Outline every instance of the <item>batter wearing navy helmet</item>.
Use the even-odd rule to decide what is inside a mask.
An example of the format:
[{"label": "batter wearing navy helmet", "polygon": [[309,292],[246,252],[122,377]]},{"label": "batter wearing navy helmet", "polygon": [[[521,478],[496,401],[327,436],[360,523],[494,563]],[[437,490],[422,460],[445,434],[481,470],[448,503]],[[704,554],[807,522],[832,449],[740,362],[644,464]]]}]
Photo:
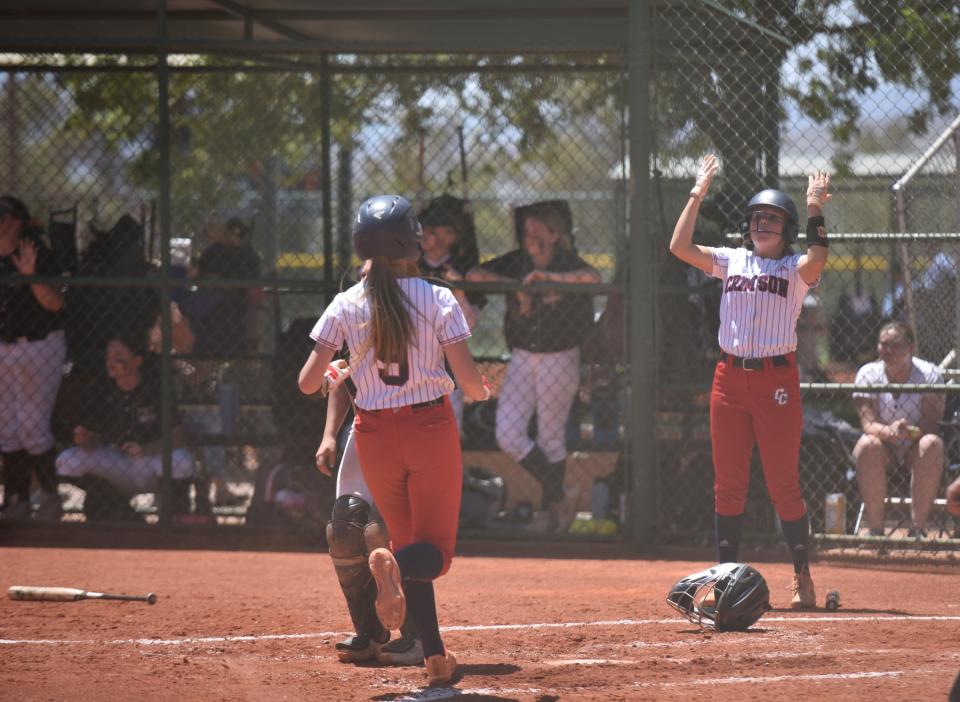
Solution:
[{"label": "batter wearing navy helmet", "polygon": [[356,387],[354,439],[364,481],[388,528],[392,550],[378,546],[369,551],[368,566],[376,584],[375,610],[384,630],[399,629],[407,612],[421,638],[428,681],[432,684],[448,683],[455,674],[457,659],[445,646],[439,632],[433,581],[448,571],[454,554],[460,504],[462,469],[459,433],[448,396],[456,386],[444,367],[447,361],[467,399],[482,401],[491,396],[466,344],[471,332],[453,292],[420,279],[416,262],[421,254],[421,228],[411,204],[400,196],[371,197],[362,204],[353,228],[354,250],[365,263],[364,281],[337,295],[320,318],[311,334],[315,347],[300,373],[299,384],[303,393],[312,394],[331,384],[324,378],[334,354],[346,343],[350,359],[350,377]]},{"label": "batter wearing navy helmet", "polygon": [[822,207],[830,200],[830,175],[818,171],[808,178],[807,203],[806,253],[793,253],[791,246],[798,234],[799,218],[794,202],[783,192],[772,189],[760,191],[749,201],[741,227],[744,248],[716,248],[693,244],[692,236],[701,203],[719,167],[715,155],[704,157],[691,194],[673,232],[669,250],[678,258],[722,280],[719,338],[721,352],[715,371],[710,404],[711,433],[715,476],[715,519],[718,562],[736,562],[749,483],[750,461],[754,443],[758,444],[768,491],[778,514],[794,563],[792,608],[814,608],[816,597],[808,559],[809,522],[799,482],[799,455],[803,417],[795,352],[797,344],[796,326],[806,292],[818,284],[829,253]]}]

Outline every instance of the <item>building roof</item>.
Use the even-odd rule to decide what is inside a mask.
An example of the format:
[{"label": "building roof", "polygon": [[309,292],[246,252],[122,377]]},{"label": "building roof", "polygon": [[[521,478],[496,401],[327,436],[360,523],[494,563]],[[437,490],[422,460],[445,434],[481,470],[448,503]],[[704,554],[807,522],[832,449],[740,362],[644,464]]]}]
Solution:
[{"label": "building roof", "polygon": [[[166,0],[168,52],[371,52],[577,52],[618,51],[626,47],[628,0],[349,0]],[[158,20],[158,0],[59,0],[0,0],[0,45],[11,52],[82,51],[132,52],[153,51],[162,44]]]}]

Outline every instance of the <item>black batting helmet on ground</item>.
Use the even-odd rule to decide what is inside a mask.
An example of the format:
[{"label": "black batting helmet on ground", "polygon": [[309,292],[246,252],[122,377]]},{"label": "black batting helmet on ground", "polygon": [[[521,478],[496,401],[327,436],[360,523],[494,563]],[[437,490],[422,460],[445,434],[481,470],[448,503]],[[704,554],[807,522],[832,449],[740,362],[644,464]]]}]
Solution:
[{"label": "black batting helmet on ground", "polygon": [[692,622],[704,628],[711,628],[721,632],[745,630],[757,621],[770,609],[768,585],[762,575],[749,565],[737,563],[724,563],[686,577],[676,583],[667,596],[667,603]]},{"label": "black batting helmet on ground", "polygon": [[421,254],[421,246],[422,230],[413,205],[406,199],[397,195],[380,195],[365,200],[360,206],[353,228],[353,237],[355,252],[363,260],[377,257],[411,260],[417,260]]},{"label": "black batting helmet on ground", "polygon": [[759,192],[752,197],[747,206],[744,220],[741,226],[744,237],[748,237],[750,219],[753,212],[763,206],[767,206],[780,210],[788,218],[782,233],[787,244],[793,243],[796,239],[799,228],[798,212],[792,199],[784,192],[774,189],[767,189]]}]

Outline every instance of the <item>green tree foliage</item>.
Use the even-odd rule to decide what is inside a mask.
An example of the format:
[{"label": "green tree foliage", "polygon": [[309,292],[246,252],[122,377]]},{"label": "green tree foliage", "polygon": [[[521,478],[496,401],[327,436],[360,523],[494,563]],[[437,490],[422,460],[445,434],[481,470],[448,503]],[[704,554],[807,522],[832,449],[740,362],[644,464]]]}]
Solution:
[{"label": "green tree foliage", "polygon": [[[709,150],[720,154],[724,167],[700,221],[715,234],[737,230],[747,198],[759,189],[780,183],[781,137],[790,103],[823,130],[809,146],[811,160],[821,155],[816,149],[832,152],[834,173],[844,175],[864,133],[873,148],[878,144],[869,127],[908,114],[907,127],[914,133],[924,133],[936,117],[955,109],[951,83],[960,71],[960,14],[956,3],[927,0],[704,0],[659,5],[656,18],[653,99],[658,167],[693,173],[693,160]],[[697,329],[678,324],[664,339],[662,372],[683,377],[701,366],[695,354]],[[891,104],[889,114],[862,114],[866,96],[883,85],[913,90],[912,103]],[[660,305],[664,319],[689,319],[693,316],[685,297],[668,294]],[[666,284],[687,285],[687,268],[665,256],[661,276]]]},{"label": "green tree foliage", "polygon": [[[558,142],[577,120],[598,119],[610,126],[620,111],[617,73],[571,77],[548,73],[553,64],[571,64],[571,58],[507,59],[511,65],[504,73],[487,71],[474,74],[442,71],[447,62],[485,66],[494,60],[486,57],[431,57],[438,71],[397,72],[393,56],[342,57],[329,84],[332,145],[356,154],[371,183],[411,193],[418,188],[417,142],[421,128],[432,136],[456,123],[467,125],[476,168],[470,174],[478,180],[503,176],[505,163],[520,163],[531,154]],[[251,65],[251,70],[217,70],[224,60],[211,57],[190,58],[193,70],[173,72],[170,82],[171,133],[174,173],[174,201],[214,210],[218,203],[236,202],[243,192],[261,188],[265,162],[274,158],[280,161],[280,187],[298,187],[309,173],[319,171],[325,89],[323,75],[313,63],[301,70],[288,60],[275,72]],[[129,176],[145,187],[157,186],[156,80],[153,74],[65,74],[59,79],[76,106],[71,123],[96,131],[129,154]],[[445,186],[443,176],[452,170],[448,157],[441,164],[427,163],[425,170],[442,170],[423,185]],[[517,64],[529,64],[531,73],[519,72]],[[609,166],[606,162],[596,168],[603,173]],[[537,74],[543,64],[548,70]]]},{"label": "green tree foliage", "polygon": [[[953,110],[951,83],[960,71],[960,16],[956,2],[929,0],[719,0],[712,2],[667,4],[657,18],[662,28],[655,66],[657,77],[655,101],[662,156],[667,159],[701,153],[708,148],[717,149],[725,162],[719,216],[726,228],[734,224],[745,197],[761,187],[775,185],[779,176],[779,138],[788,100],[825,129],[836,145],[835,170],[845,172],[865,120],[861,113],[863,97],[885,83],[909,89],[921,96],[914,104],[896,106],[908,113],[909,129],[923,134],[933,118]],[[796,57],[796,75],[784,76],[785,63]]]}]

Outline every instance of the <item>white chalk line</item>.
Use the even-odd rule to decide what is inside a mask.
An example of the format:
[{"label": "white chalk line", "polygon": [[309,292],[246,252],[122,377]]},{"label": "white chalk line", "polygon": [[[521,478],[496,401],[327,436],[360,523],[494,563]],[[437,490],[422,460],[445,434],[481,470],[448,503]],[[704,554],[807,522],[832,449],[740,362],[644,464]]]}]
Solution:
[{"label": "white chalk line", "polygon": [[[822,658],[825,654],[832,655],[880,655],[894,652],[888,649],[876,649],[848,648],[843,649],[796,651],[762,651],[752,652],[746,651],[741,654],[732,656],[727,660],[749,662],[755,660],[798,659],[815,657]],[[643,665],[649,662],[642,659],[604,659],[571,658],[547,661],[546,665],[556,667],[570,666]],[[660,663],[677,664],[687,664],[699,659],[691,657],[683,658],[671,657],[660,661]],[[683,644],[671,643],[664,647],[679,647]]]},{"label": "white chalk line", "polygon": [[811,681],[825,681],[899,677],[905,674],[904,671],[863,671],[865,672],[847,673],[815,674],[752,677],[744,676],[705,679],[677,682],[662,683],[640,682],[634,683],[634,687],[651,687],[664,688],[729,684],[777,683],[784,682]]},{"label": "white chalk line", "polygon": [[[349,635],[349,632],[335,632],[244,635],[200,637],[188,637],[173,639],[141,638],[105,640],[43,639],[0,639],[0,645],[116,645],[175,646],[190,644],[225,643],[240,643],[279,640],[298,640],[324,638]],[[601,627],[663,625],[689,626],[683,619],[627,619],[585,622],[555,622],[516,624],[470,625],[440,627],[442,632],[500,631]],[[822,616],[764,617],[758,624],[759,628],[768,623],[803,624],[810,622],[824,622],[839,623],[925,621],[960,621],[960,616],[920,615],[850,616]]]},{"label": "white chalk line", "polygon": [[393,698],[393,702],[432,702],[469,696],[498,696],[508,694],[516,695],[520,694],[533,695],[539,695],[560,692],[556,690],[539,688],[470,688],[448,687],[438,687],[434,688],[427,688],[420,691]]},{"label": "white chalk line", "polygon": [[636,665],[640,661],[625,659],[560,659],[558,660],[546,661],[546,665],[554,667],[575,666],[620,665]]},{"label": "white chalk line", "polygon": [[[714,678],[677,682],[654,683],[648,682],[636,682],[631,685],[635,688],[671,688],[693,686],[748,684],[773,684],[789,682],[823,682],[902,677],[905,671],[893,671],[866,671],[851,673],[812,674],[772,676],[742,676],[722,678]],[[474,688],[441,687],[443,688],[430,688],[394,698],[394,702],[430,702],[474,695],[537,694],[537,695],[569,692],[569,689],[543,688],[492,688],[488,687]]]}]

